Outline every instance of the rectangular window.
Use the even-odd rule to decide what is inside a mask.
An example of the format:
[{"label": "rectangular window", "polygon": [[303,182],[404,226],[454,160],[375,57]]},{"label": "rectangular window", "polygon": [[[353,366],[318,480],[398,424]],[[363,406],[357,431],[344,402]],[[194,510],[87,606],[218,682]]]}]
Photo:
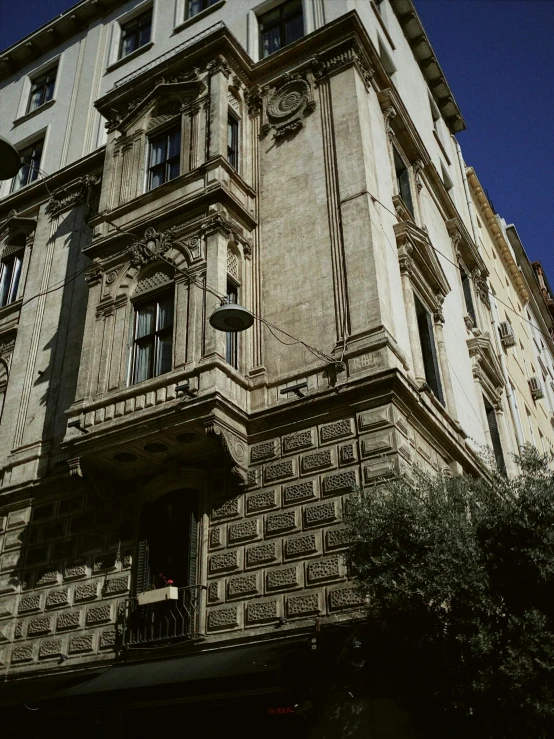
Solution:
[{"label": "rectangular window", "polygon": [[14,178],[12,182],[12,192],[16,191],[38,179],[40,171],[40,166],[43,148],[44,140],[42,139],[32,145],[24,149],[19,152],[22,160],[22,165],[18,173]]},{"label": "rectangular window", "polygon": [[218,2],[220,0],[187,0],[187,12],[186,17],[189,18],[194,16]]},{"label": "rectangular window", "polygon": [[460,266],[460,271],[465,305],[467,313],[472,319],[474,327],[477,327],[477,322],[475,310],[472,295],[470,278],[463,268]]},{"label": "rectangular window", "polygon": [[498,470],[502,474],[506,475],[506,468],[501,444],[496,415],[494,409],[483,395],[483,400],[490,434],[492,447]]},{"label": "rectangular window", "polygon": [[433,328],[433,323],[431,315],[425,308],[416,295],[414,295],[422,355],[426,380],[431,389],[441,404],[445,405],[441,382]]},{"label": "rectangular window", "polygon": [[23,253],[19,252],[4,259],[0,262],[0,308],[12,303],[16,300],[22,266],[22,261]]},{"label": "rectangular window", "polygon": [[414,211],[409,171],[399,153],[395,149],[393,150],[394,158],[395,172],[396,176],[398,193],[402,199],[411,216],[414,217]]},{"label": "rectangular window", "polygon": [[53,96],[57,72],[57,66],[50,69],[50,70],[31,81],[31,89],[27,109],[27,113],[32,112],[51,100]]},{"label": "rectangular window", "polygon": [[227,154],[229,164],[236,170],[238,171],[239,165],[239,121],[233,114],[229,113],[228,116],[228,131]]},{"label": "rectangular window", "polygon": [[150,42],[151,38],[152,16],[152,10],[150,9],[121,26],[121,34],[119,52],[119,59],[124,58],[139,48]]},{"label": "rectangular window", "polygon": [[179,176],[180,172],[180,155],[181,141],[180,128],[177,127],[151,138],[149,144],[148,190],[151,190]]},{"label": "rectangular window", "polygon": [[[235,369],[238,369],[238,332],[226,332],[226,362]],[[236,285],[230,281],[228,281],[227,288],[227,302],[229,303],[238,304],[238,289]]]},{"label": "rectangular window", "polygon": [[278,51],[285,46],[303,37],[304,31],[302,0],[289,0],[258,17],[260,37],[260,58],[264,58]]},{"label": "rectangular window", "polygon": [[173,294],[165,294],[135,306],[134,352],[133,365],[133,384],[137,383],[168,372],[172,369],[173,333]]}]

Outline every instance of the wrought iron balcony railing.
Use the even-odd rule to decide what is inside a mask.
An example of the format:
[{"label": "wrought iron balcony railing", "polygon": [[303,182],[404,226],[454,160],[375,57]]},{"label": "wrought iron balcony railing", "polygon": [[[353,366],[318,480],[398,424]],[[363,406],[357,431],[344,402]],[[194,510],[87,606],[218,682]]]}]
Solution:
[{"label": "wrought iron balcony railing", "polygon": [[197,612],[199,595],[203,586],[197,586],[178,588],[177,598],[141,605],[137,596],[126,600],[125,607],[122,634],[122,642],[124,647],[130,647],[141,644],[168,641],[175,639],[193,639],[198,637],[197,630]]}]

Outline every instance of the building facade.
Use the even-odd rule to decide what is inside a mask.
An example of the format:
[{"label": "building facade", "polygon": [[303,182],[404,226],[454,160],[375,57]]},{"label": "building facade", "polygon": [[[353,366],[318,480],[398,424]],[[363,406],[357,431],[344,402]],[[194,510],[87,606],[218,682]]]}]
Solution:
[{"label": "building facade", "polygon": [[[509,475],[516,471],[512,456],[527,442],[552,449],[552,317],[515,231],[495,215],[472,169],[467,169],[454,136],[466,126],[410,0],[186,0],[84,0],[1,55],[0,133],[18,147],[25,165],[0,191],[0,701],[14,737],[80,731],[87,736],[145,736],[158,729],[202,725],[214,734],[224,730],[311,735],[410,736],[404,717],[357,673],[351,628],[365,613],[348,568],[344,515],[349,494],[399,471],[487,474],[486,447]],[[252,328],[240,333],[215,331],[208,320],[221,301],[242,304],[255,318]]]}]

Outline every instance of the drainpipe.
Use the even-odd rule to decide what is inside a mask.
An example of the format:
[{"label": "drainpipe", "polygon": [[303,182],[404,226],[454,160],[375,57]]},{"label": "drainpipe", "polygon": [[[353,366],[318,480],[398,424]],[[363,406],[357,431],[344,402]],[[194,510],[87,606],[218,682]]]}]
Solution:
[{"label": "drainpipe", "polygon": [[[522,429],[513,394],[503,350],[499,342],[499,317],[495,298],[491,292],[490,296],[491,308],[491,315],[497,353],[500,363],[506,390],[506,395],[509,406],[519,451],[521,452],[525,442]],[[478,233],[474,210],[473,202],[471,198],[465,165],[459,142],[454,138],[466,199],[475,245],[478,247]]]}]

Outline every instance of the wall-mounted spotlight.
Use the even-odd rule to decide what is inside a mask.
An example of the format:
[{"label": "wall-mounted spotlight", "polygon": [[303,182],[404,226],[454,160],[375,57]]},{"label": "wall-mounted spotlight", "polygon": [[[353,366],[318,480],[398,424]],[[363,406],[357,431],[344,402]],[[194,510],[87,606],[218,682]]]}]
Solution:
[{"label": "wall-mounted spotlight", "polygon": [[87,434],[88,430],[84,428],[81,424],[80,419],[76,418],[78,419],[73,419],[68,421],[67,423],[67,427],[70,428],[75,428],[85,434]]},{"label": "wall-mounted spotlight", "polygon": [[180,385],[176,386],[175,391],[177,395],[183,394],[189,397],[195,397],[198,392],[198,388],[190,386],[192,385],[188,381]]},{"label": "wall-mounted spotlight", "polygon": [[0,136],[0,180],[8,180],[14,177],[18,172],[22,165],[20,154],[7,140]]},{"label": "wall-mounted spotlight", "polygon": [[300,398],[307,397],[300,391],[308,387],[308,382],[302,382],[295,385],[283,388],[279,391],[281,395],[286,395],[290,393],[294,393],[298,397]]},{"label": "wall-mounted spotlight", "polygon": [[214,310],[209,319],[210,324],[218,331],[236,333],[246,330],[252,326],[254,321],[254,316],[247,309],[240,305],[235,303],[224,302]]}]

